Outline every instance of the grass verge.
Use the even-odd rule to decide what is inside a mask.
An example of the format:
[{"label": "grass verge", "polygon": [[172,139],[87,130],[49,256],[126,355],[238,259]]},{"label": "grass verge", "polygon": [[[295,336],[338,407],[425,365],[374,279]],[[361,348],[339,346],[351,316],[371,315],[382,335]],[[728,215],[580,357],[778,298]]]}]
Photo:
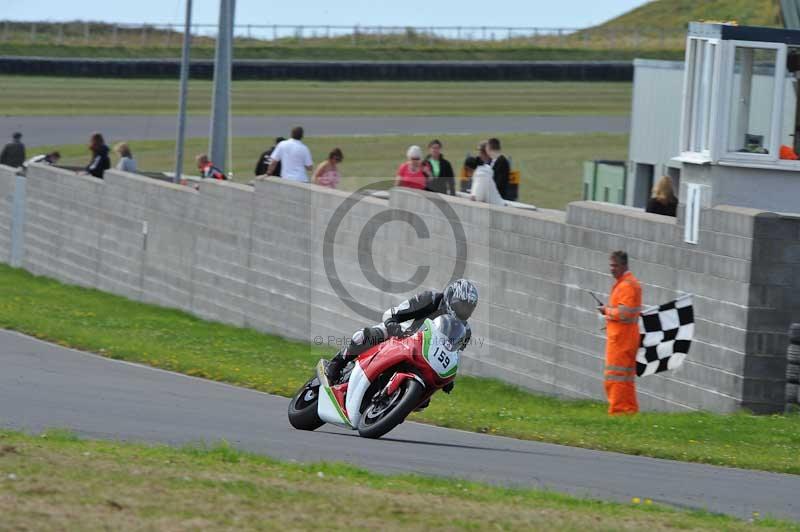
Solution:
[{"label": "grass verge", "polygon": [[[626,82],[379,82],[263,81],[242,80],[232,83],[231,106],[234,115],[268,117],[279,115],[380,116],[395,115],[430,116],[487,115],[625,115],[630,113],[632,84]],[[0,75],[0,107],[6,115],[177,115],[179,85],[175,79],[136,79],[22,76]],[[192,114],[209,115],[213,83],[208,80],[190,80],[186,112]]]},{"label": "grass verge", "polygon": [[[328,350],[218,323],[202,321],[185,313],[136,302],[94,290],[78,288],[0,265],[0,328],[16,330],[64,345],[99,353],[112,358],[139,362],[183,373],[218,380],[288,397],[312,374],[314,364],[320,357],[333,355]],[[735,415],[643,413],[634,417],[607,417],[603,403],[588,401],[564,401],[525,392],[497,381],[461,376],[452,395],[437,394],[430,407],[412,418],[418,421],[472,431],[634,454],[736,467],[800,474],[800,416],[756,416],[740,413]]]},{"label": "grass verge", "polygon": [[382,476],[343,464],[289,464],[234,450],[227,446],[175,449],[164,447],[79,440],[67,431],[47,432],[38,437],[0,430],[0,508],[4,528],[142,530],[235,529],[307,530],[317,528],[322,521],[328,529],[392,530],[397,529],[439,530],[482,529],[520,530],[669,530],[680,529],[729,531],[759,529],[800,530],[796,524],[761,518],[748,522],[698,511],[682,512],[659,506],[646,500],[634,505],[585,500],[543,491],[501,488],[465,481],[414,476]]},{"label": "grass verge", "polygon": [[[521,170],[520,201],[534,204],[541,207],[563,209],[569,202],[582,199],[581,179],[583,161],[598,159],[614,159],[623,160],[627,158],[628,136],[617,134],[497,134],[502,140],[505,153],[512,157],[513,167]],[[312,151],[315,163],[319,163],[333,147],[339,146],[346,157],[340,169],[345,176],[340,184],[339,189],[353,190],[377,180],[392,179],[399,164],[404,160],[407,147],[412,144],[426,146],[432,135],[404,135],[400,136],[378,136],[308,137],[304,139]],[[137,160],[139,171],[161,171],[174,168],[175,141],[135,141],[131,140],[130,145]],[[273,138],[245,138],[235,138],[232,147],[233,170],[237,181],[247,182],[253,179],[256,160],[261,152],[272,144]],[[449,158],[457,173],[467,152],[475,153],[478,141],[490,137],[492,133],[480,134],[439,136],[444,143],[445,156]],[[78,166],[87,164],[89,159],[86,144],[62,146],[41,146],[29,149],[30,154],[58,149],[63,157],[61,164]],[[184,172],[195,176],[194,155],[207,150],[207,139],[196,138],[186,141]],[[107,139],[111,143],[125,139]]]},{"label": "grass verge", "polygon": [[[577,40],[560,43],[555,39],[541,45],[519,42],[510,44],[500,43],[493,46],[482,43],[451,43],[442,42],[405,45],[401,43],[381,44],[375,42],[351,44],[339,42],[327,42],[323,39],[311,40],[293,44],[288,43],[236,45],[233,54],[235,59],[301,60],[334,61],[364,60],[383,61],[531,61],[544,60],[567,61],[627,60],[642,57],[652,59],[684,60],[683,44],[685,39],[682,34],[677,39],[627,42],[623,39],[612,42],[592,36],[589,41]],[[75,58],[113,58],[142,59],[165,58],[180,59],[181,47],[155,44],[142,46],[140,42],[127,45],[90,45],[74,43],[62,45],[51,43],[28,43],[24,37],[14,42],[0,43],[0,55],[15,56]],[[192,44],[191,59],[214,59],[214,47],[198,45]]]}]

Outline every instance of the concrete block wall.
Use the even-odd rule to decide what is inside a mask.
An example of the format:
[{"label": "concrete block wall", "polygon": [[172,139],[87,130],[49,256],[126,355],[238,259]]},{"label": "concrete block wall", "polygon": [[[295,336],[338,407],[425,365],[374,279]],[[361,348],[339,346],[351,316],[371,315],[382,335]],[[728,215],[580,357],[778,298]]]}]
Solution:
[{"label": "concrete block wall", "polygon": [[[682,220],[643,213],[639,209],[592,202],[575,202],[565,211],[521,211],[403,189],[392,189],[389,201],[275,179],[259,180],[254,187],[206,180],[197,190],[110,170],[103,181],[35,164],[28,176],[24,267],[36,273],[191,312],[200,316],[336,348],[353,331],[377,319],[381,311],[421,289],[442,288],[459,269],[478,284],[481,302],[472,321],[476,341],[465,354],[462,372],[493,377],[540,392],[569,397],[601,399],[604,337],[594,302],[583,288],[606,298],[613,281],[607,272],[609,251],[627,249],[632,269],[644,284],[644,305],[663,303],[685,292],[695,294],[696,333],[692,351],[681,370],[639,380],[640,400],[646,409],[676,410],[705,409],[726,413],[744,406],[763,413],[781,408],[783,369],[780,361],[789,320],[800,318],[800,287],[792,274],[800,260],[800,219],[731,206],[703,210],[699,245],[684,244]],[[7,222],[11,178],[0,169],[0,189],[6,199],[0,206],[0,247]],[[420,283],[402,284],[424,266],[430,267]],[[353,306],[358,303],[368,310],[366,315]],[[331,281],[334,268],[341,286]]]},{"label": "concrete block wall", "polygon": [[6,262],[10,262],[13,207],[14,195],[16,183],[16,169],[4,165],[0,165],[0,260]]}]

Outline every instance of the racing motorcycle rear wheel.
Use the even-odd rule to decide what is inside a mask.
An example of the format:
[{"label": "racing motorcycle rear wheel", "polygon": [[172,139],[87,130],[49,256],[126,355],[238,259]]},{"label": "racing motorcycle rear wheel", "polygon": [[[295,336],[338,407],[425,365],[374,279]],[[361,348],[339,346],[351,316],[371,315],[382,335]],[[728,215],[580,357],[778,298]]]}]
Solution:
[{"label": "racing motorcycle rear wheel", "polygon": [[390,431],[405,420],[408,416],[420,402],[424,392],[424,388],[416,379],[407,379],[398,388],[392,396],[385,396],[383,390],[379,390],[367,404],[358,423],[358,431],[361,436],[367,438],[379,438]]},{"label": "racing motorcycle rear wheel", "polygon": [[318,411],[318,404],[320,385],[318,378],[315,376],[302,386],[289,403],[288,412],[288,417],[291,425],[296,429],[313,431],[325,423],[319,418]]}]

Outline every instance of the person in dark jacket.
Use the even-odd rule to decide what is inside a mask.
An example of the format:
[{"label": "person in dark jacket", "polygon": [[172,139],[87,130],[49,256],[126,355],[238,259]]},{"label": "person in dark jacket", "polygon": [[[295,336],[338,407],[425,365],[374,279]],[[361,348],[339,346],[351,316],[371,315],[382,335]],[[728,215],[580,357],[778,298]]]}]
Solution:
[{"label": "person in dark jacket", "polygon": [[437,138],[428,143],[429,155],[424,159],[430,170],[430,176],[427,186],[428,190],[444,194],[455,195],[455,185],[454,172],[451,163],[443,157],[441,152],[442,144]]},{"label": "person in dark jacket", "polygon": [[[260,155],[255,168],[255,175],[257,176],[266,175],[270,164],[272,160],[271,155],[278,144],[286,139],[280,136],[275,139],[274,145]],[[274,175],[280,176],[281,164],[279,160],[274,171]]]},{"label": "person in dark jacket", "polygon": [[674,193],[672,181],[670,177],[665,175],[660,178],[653,187],[652,195],[647,204],[645,212],[668,216],[675,217],[678,204],[678,200]]},{"label": "person in dark jacket", "polygon": [[19,131],[12,134],[12,142],[5,145],[0,153],[0,164],[15,168],[22,166],[26,158],[25,146],[21,141],[22,135]]},{"label": "person in dark jacket", "polygon": [[85,172],[97,178],[103,179],[104,171],[110,168],[111,164],[109,154],[109,148],[105,143],[103,136],[96,132],[91,135],[88,148],[92,153],[92,159],[85,169]]},{"label": "person in dark jacket", "polygon": [[509,200],[509,192],[508,188],[510,176],[510,165],[507,158],[502,154],[500,141],[496,138],[490,138],[487,142],[487,150],[492,160],[491,164],[493,171],[493,177],[498,191],[503,199]]}]

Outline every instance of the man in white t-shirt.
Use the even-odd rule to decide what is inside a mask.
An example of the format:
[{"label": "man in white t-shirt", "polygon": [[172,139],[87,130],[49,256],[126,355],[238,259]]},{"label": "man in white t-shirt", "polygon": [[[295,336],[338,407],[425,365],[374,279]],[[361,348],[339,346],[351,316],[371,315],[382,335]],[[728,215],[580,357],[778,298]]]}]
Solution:
[{"label": "man in white t-shirt", "polygon": [[276,146],[271,155],[271,161],[267,174],[272,175],[278,162],[281,162],[281,168],[280,177],[294,181],[305,182],[309,182],[308,173],[313,169],[313,163],[310,151],[306,145],[301,142],[304,132],[302,127],[298,126],[292,129],[290,139],[282,141]]}]

